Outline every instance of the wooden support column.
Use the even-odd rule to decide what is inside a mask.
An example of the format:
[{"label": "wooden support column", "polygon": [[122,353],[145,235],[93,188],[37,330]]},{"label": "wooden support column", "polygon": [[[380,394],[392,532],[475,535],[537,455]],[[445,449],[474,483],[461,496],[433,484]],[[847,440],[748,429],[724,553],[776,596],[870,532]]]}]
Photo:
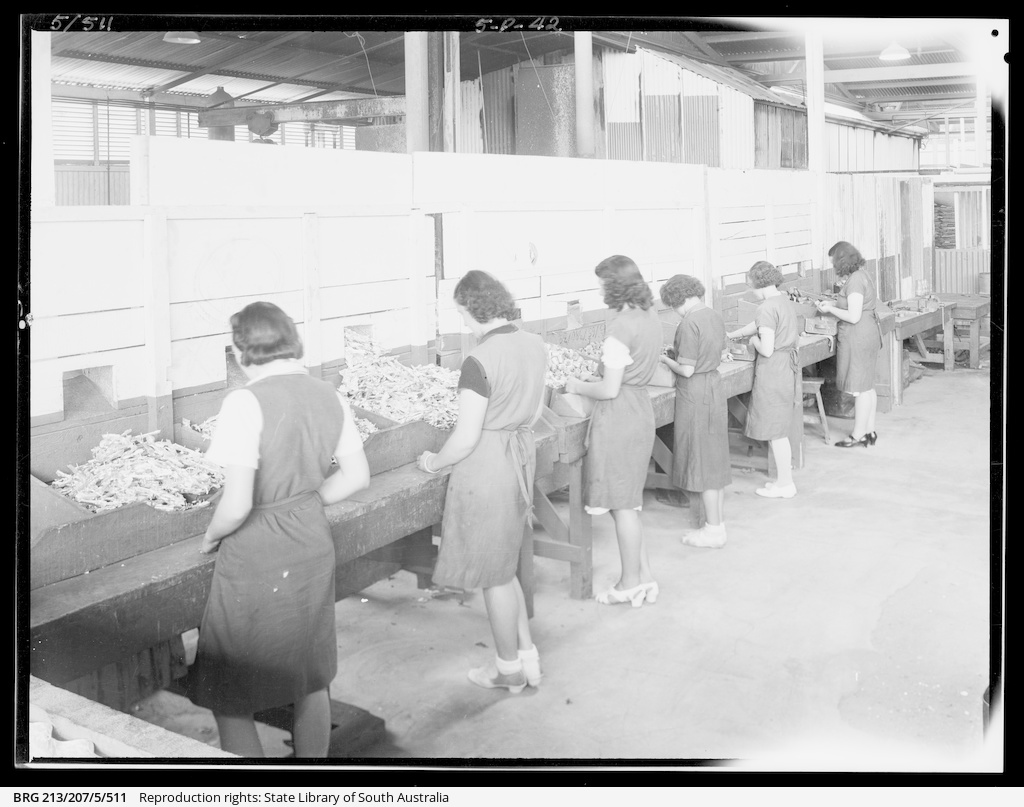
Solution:
[{"label": "wooden support column", "polygon": [[826,135],[824,105],[824,67],[822,34],[816,30],[805,33],[805,50],[808,144],[808,168],[814,179],[814,187],[812,211],[812,231],[811,236],[813,260],[818,268],[823,268],[827,265],[826,252],[830,245],[824,244],[824,218],[823,211],[826,187],[826,164],[828,149]]},{"label": "wooden support column", "polygon": [[429,126],[428,60],[428,32],[404,32],[404,39],[406,115],[405,119],[407,152],[430,151]]},{"label": "wooden support column", "polygon": [[594,143],[594,109],[592,33],[588,32],[574,32],[575,93],[577,157],[593,157],[595,152]]},{"label": "wooden support column", "polygon": [[975,141],[977,166],[983,166],[986,155],[987,123],[986,109],[987,105],[985,80],[983,71],[979,71],[976,77],[975,122]]},{"label": "wooden support column", "polygon": [[429,151],[444,152],[444,32],[428,32],[427,37],[428,131]]},{"label": "wooden support column", "polygon": [[[159,439],[174,440],[171,370],[170,299],[167,253],[167,215],[161,211],[147,216],[144,222],[144,237],[146,261],[143,272],[147,364],[149,376],[146,393],[148,406],[147,431],[160,431]],[[117,383],[114,379],[114,389],[116,394]]]},{"label": "wooden support column", "polygon": [[459,45],[460,36],[458,31],[445,31],[444,36],[443,116],[443,151],[448,152],[457,152],[457,140],[458,124],[460,117],[460,93],[461,71]]}]

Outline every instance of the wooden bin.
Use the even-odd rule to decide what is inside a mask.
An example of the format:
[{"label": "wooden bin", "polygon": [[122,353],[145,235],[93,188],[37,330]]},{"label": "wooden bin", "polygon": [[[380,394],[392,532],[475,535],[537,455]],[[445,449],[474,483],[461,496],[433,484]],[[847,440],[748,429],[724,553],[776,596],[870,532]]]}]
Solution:
[{"label": "wooden bin", "polygon": [[452,431],[437,428],[423,421],[414,421],[406,423],[398,423],[374,412],[353,406],[353,413],[358,417],[366,419],[378,427],[379,431],[371,434],[363,444],[371,475],[376,475],[415,462],[424,451],[438,452]]}]

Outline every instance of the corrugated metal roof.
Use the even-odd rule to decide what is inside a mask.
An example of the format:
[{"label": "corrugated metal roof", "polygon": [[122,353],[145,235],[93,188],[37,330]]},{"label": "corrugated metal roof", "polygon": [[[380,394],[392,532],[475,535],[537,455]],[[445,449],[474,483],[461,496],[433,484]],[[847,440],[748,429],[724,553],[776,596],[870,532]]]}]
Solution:
[{"label": "corrugated metal roof", "polygon": [[647,51],[658,57],[666,60],[706,78],[739,91],[757,100],[784,106],[803,107],[772,93],[762,85],[737,72],[702,63],[682,56],[655,51]]}]

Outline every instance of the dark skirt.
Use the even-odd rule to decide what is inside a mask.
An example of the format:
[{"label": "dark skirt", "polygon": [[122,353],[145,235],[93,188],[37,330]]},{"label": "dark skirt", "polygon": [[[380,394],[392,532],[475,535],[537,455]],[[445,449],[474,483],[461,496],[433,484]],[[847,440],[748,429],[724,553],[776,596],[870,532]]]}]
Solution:
[{"label": "dark skirt", "polygon": [[697,492],[722,489],[731,483],[728,425],[728,409],[720,374],[716,370],[706,373],[696,373],[689,378],[678,377],[675,395],[672,483],[683,490]]},{"label": "dark skirt", "polygon": [[[467,590],[496,586],[511,582],[515,575],[527,521],[529,506],[523,492],[524,485],[532,497],[532,482],[536,463],[534,437],[530,431],[484,430],[472,454],[454,466],[448,481],[443,514],[441,542],[433,576],[434,584]],[[521,450],[515,452],[509,444],[514,440],[521,440]]]},{"label": "dark skirt", "polygon": [[255,509],[240,529],[224,538],[218,549],[211,588],[200,627],[197,654],[189,676],[189,697],[195,704],[225,715],[248,715],[264,709],[291,704],[312,693],[328,687],[338,670],[335,616],[335,549],[320,497],[312,492]]},{"label": "dark skirt", "polygon": [[584,462],[586,479],[584,505],[612,510],[628,510],[643,505],[643,494],[655,440],[655,422],[652,402],[646,387],[623,385],[615,399],[597,401],[591,414],[587,440],[587,452]]},{"label": "dark skirt", "polygon": [[872,310],[864,312],[859,322],[855,324],[840,321],[838,325],[837,344],[837,368],[836,385],[839,390],[849,393],[871,391],[874,387],[878,354],[882,346],[882,340],[879,322],[876,313]]},{"label": "dark skirt", "polygon": [[744,434],[751,439],[770,441],[788,436],[794,419],[794,408],[803,396],[798,391],[802,385],[797,348],[793,347],[788,349],[776,350],[767,358],[758,354],[755,364],[754,377]]}]

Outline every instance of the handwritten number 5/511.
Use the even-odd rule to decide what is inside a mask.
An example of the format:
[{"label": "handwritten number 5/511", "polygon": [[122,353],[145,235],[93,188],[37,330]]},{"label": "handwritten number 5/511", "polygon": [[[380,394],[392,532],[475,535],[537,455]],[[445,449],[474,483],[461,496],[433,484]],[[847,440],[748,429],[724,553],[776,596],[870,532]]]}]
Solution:
[{"label": "handwritten number 5/511", "polygon": [[79,30],[88,32],[93,30],[104,31],[112,31],[114,17],[105,17],[74,15],[56,15],[51,22],[50,27],[51,31],[62,31],[66,32],[80,22]]}]

